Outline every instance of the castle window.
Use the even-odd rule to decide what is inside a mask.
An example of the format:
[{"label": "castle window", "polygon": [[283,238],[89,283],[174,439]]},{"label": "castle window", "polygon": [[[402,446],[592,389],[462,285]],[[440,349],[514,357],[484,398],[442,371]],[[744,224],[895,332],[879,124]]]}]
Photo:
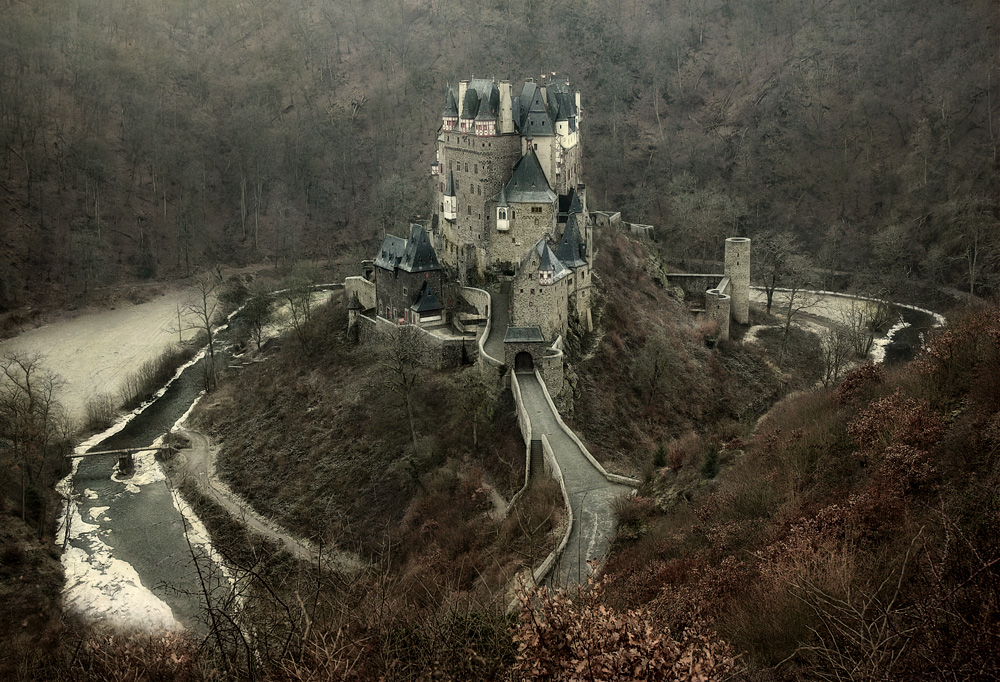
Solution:
[{"label": "castle window", "polygon": [[474,164],[474,173],[478,173],[478,164]]},{"label": "castle window", "polygon": [[534,213],[541,213],[543,209],[539,206],[534,206],[532,207],[531,208],[531,212]]},{"label": "castle window", "polygon": [[465,172],[467,172],[469,171],[469,167],[467,161],[465,164]]},{"label": "castle window", "polygon": [[481,195],[481,186],[477,186],[477,195]]},{"label": "castle window", "polygon": [[470,215],[471,217],[471,204],[467,206],[467,215]]},{"label": "castle window", "polygon": [[531,289],[530,290],[530,294],[533,295],[534,295],[535,291],[533,288]]},{"label": "castle window", "polygon": [[522,287],[520,290],[521,295],[522,294],[524,293],[524,289]]}]

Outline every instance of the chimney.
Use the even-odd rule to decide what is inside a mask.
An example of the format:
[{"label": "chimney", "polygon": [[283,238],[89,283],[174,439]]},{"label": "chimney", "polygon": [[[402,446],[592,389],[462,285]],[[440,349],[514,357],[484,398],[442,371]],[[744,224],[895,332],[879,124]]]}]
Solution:
[{"label": "chimney", "polygon": [[507,80],[500,80],[499,85],[500,102],[499,105],[499,134],[509,134],[514,132],[512,104],[512,92],[511,83]]},{"label": "chimney", "polygon": [[458,101],[458,106],[459,118],[461,119],[463,112],[464,103],[465,95],[468,89],[469,81],[467,80],[463,80],[459,82]]}]

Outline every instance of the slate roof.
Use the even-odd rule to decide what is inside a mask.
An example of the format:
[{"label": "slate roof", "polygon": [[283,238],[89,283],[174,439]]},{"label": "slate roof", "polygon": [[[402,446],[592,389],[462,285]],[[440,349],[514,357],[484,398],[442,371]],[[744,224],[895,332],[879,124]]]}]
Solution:
[{"label": "slate roof", "polygon": [[408,272],[420,272],[441,270],[436,254],[426,230],[420,224],[412,224],[410,237],[405,243],[405,249],[399,264],[400,268]]},{"label": "slate roof", "polygon": [[445,117],[458,117],[458,112],[457,97],[455,89],[449,85],[446,91],[445,100],[446,98],[445,107],[442,116]]},{"label": "slate roof", "polygon": [[541,259],[539,266],[539,271],[549,271],[553,272],[553,281],[557,281],[570,273],[565,266],[552,250],[543,237],[536,245],[536,249]]},{"label": "slate roof", "polygon": [[497,200],[497,207],[507,207],[508,205],[506,197],[506,192],[505,187],[502,186],[499,194]]},{"label": "slate roof", "polygon": [[568,121],[571,130],[575,130],[578,111],[576,107],[575,95],[570,88],[568,81],[554,81],[547,86],[546,90],[549,112],[556,121]]},{"label": "slate roof", "polygon": [[394,235],[387,235],[382,244],[379,253],[375,259],[375,265],[384,269],[393,270],[398,266],[401,260],[407,244],[406,240]]},{"label": "slate roof", "polygon": [[555,130],[540,88],[534,83],[525,83],[520,97],[521,120],[520,131],[523,136],[543,137],[555,135]]},{"label": "slate roof", "polygon": [[544,237],[536,243],[534,249],[538,254],[540,258],[540,262],[538,268],[539,272],[547,271],[552,272],[552,284],[569,275],[570,271],[559,259],[549,246]]},{"label": "slate roof", "polygon": [[464,96],[461,117],[463,119],[474,119],[478,111],[480,103],[480,99],[479,94],[474,89],[468,88]]},{"label": "slate roof", "polygon": [[422,286],[415,301],[411,306],[411,310],[420,313],[424,313],[443,310],[443,305],[434,293],[428,281],[424,281]]},{"label": "slate roof", "polygon": [[454,178],[453,171],[449,171],[448,180],[445,187],[444,196],[455,196]]},{"label": "slate roof", "polygon": [[553,203],[557,197],[550,187],[532,147],[529,145],[528,151],[519,162],[504,190],[507,202],[530,203]]},{"label": "slate roof", "polygon": [[359,310],[363,309],[362,305],[361,305],[356,292],[353,292],[350,300],[348,306],[348,310]]},{"label": "slate roof", "polygon": [[515,342],[546,342],[539,326],[531,327],[508,327],[505,334],[504,343]]},{"label": "slate roof", "polygon": [[580,213],[571,213],[568,219],[555,255],[566,267],[575,268],[587,265],[583,257],[585,253],[585,246],[580,234],[578,221]]},{"label": "slate roof", "polygon": [[474,79],[469,82],[463,100],[461,119],[469,119],[488,120],[497,118],[499,108],[499,91],[495,82],[489,79]]}]

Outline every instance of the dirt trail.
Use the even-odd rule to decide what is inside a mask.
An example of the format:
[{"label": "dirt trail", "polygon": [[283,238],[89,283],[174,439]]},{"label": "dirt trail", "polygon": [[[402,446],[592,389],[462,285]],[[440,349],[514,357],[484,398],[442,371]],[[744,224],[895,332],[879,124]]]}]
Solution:
[{"label": "dirt trail", "polygon": [[[319,557],[317,550],[308,542],[292,535],[258,514],[215,475],[214,464],[218,449],[207,435],[187,429],[179,429],[176,433],[188,439],[192,446],[178,451],[182,471],[191,477],[201,492],[215,500],[243,525],[266,538],[279,543],[294,556],[305,561],[316,563]],[[340,570],[356,570],[361,566],[357,558],[340,550],[330,551],[324,548],[323,559]]]}]

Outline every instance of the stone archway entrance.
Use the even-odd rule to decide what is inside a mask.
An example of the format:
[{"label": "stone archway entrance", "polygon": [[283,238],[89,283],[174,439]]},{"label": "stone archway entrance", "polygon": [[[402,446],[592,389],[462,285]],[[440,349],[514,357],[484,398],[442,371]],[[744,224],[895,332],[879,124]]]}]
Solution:
[{"label": "stone archway entrance", "polygon": [[521,351],[515,356],[514,363],[514,369],[516,373],[532,373],[534,370],[533,356],[528,351]]}]

